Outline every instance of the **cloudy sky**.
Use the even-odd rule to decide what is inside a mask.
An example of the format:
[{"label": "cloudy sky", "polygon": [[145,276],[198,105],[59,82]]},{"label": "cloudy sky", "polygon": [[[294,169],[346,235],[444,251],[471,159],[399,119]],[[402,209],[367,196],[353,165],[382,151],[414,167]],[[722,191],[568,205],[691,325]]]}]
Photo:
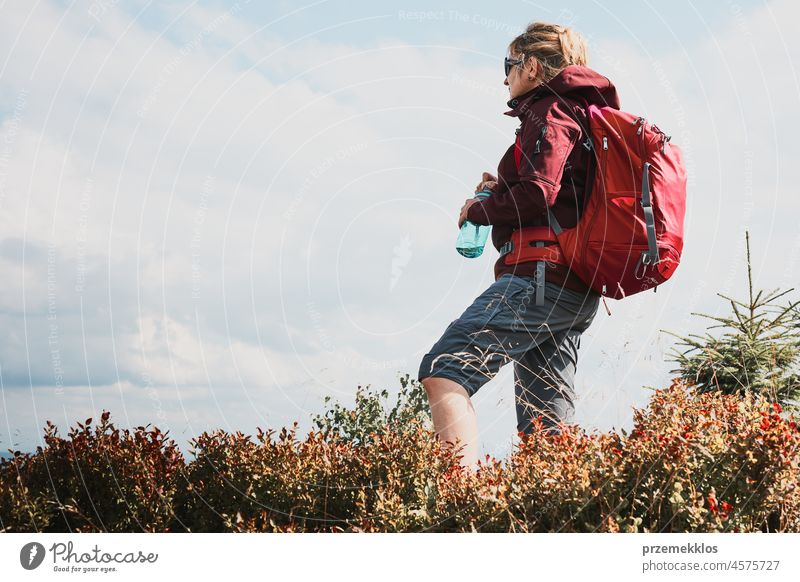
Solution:
[{"label": "cloudy sky", "polygon": [[[684,259],[674,278],[660,289],[602,307],[581,342],[576,420],[591,430],[630,427],[633,408],[646,404],[650,388],[669,385],[673,338],[661,331],[698,332],[708,324],[690,312],[721,313],[727,306],[715,293],[745,294],[744,232],[750,229],[755,281],[760,288],[791,287],[800,276],[800,233],[797,229],[800,87],[795,66],[800,52],[794,29],[800,10],[791,0],[726,2],[446,2],[240,2],[42,1],[0,3],[0,347],[0,448],[34,449],[48,419],[65,428],[107,409],[122,428],[152,423],[170,432],[183,448],[202,431],[220,428],[254,434],[256,426],[311,428],[310,413],[321,412],[325,395],[350,404],[359,384],[398,391],[400,374],[416,375],[420,359],[445,329],[493,279],[494,248],[477,259],[464,259],[454,251],[457,212],[484,171],[494,171],[518,124],[508,117],[502,63],[506,44],[533,19],[570,24],[586,35],[591,66],[617,84],[623,108],[654,120],[682,149],[690,173]],[[504,456],[515,440],[512,367],[508,366],[475,396],[484,452]]]}]

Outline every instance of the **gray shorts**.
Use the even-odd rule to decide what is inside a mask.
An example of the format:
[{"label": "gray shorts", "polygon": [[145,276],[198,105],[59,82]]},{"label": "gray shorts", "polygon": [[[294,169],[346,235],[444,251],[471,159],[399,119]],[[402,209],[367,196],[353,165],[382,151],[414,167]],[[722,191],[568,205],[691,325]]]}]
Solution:
[{"label": "gray shorts", "polygon": [[570,423],[574,415],[574,380],[581,334],[589,327],[598,309],[600,295],[592,291],[585,295],[549,282],[545,283],[544,306],[537,306],[534,300],[535,278],[504,274],[490,286],[455,320],[449,324],[442,336],[422,359],[418,374],[419,380],[429,377],[442,377],[458,382],[471,397],[508,362],[514,361],[515,395],[518,432],[530,433],[533,415],[542,415],[542,421],[549,431],[557,432],[557,422]]}]

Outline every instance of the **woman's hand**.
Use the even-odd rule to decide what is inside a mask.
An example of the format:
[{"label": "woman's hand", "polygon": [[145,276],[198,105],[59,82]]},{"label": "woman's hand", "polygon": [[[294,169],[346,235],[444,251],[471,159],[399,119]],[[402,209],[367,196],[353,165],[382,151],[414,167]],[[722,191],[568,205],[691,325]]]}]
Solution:
[{"label": "woman's hand", "polygon": [[479,198],[474,197],[466,200],[464,204],[461,209],[458,220],[458,226],[460,230],[465,220],[467,220],[467,214],[469,209],[471,205],[480,201]]},{"label": "woman's hand", "polygon": [[479,183],[475,191],[476,193],[486,188],[493,190],[497,184],[498,178],[487,172],[483,172],[482,179]]},{"label": "woman's hand", "polygon": [[[476,188],[475,192],[477,193],[485,189],[493,190],[497,185],[497,178],[488,172],[483,172],[481,180]],[[461,209],[458,220],[458,226],[460,229],[466,219],[467,221],[467,213],[471,205],[479,201],[480,199],[474,196],[473,198],[467,199]]]}]

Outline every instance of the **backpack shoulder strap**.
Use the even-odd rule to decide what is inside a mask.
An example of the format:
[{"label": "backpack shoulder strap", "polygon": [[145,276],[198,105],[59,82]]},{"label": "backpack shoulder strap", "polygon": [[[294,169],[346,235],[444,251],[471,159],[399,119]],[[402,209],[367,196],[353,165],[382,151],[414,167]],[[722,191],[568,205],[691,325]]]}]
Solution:
[{"label": "backpack shoulder strap", "polygon": [[585,175],[586,179],[583,198],[580,202],[578,209],[578,214],[579,220],[583,213],[583,207],[588,201],[589,197],[592,193],[592,188],[594,180],[597,163],[597,155],[592,138],[589,111],[589,105],[588,101],[582,94],[576,98],[583,103],[585,123],[581,125],[586,136],[584,141],[581,145],[589,152],[586,171]]}]

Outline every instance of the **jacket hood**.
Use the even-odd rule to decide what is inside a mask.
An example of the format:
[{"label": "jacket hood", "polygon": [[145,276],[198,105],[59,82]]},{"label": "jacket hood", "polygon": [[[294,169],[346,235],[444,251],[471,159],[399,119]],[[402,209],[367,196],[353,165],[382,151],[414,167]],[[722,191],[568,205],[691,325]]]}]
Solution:
[{"label": "jacket hood", "polygon": [[584,99],[589,103],[601,107],[605,106],[620,110],[620,104],[615,86],[608,78],[585,66],[577,65],[568,65],[548,82],[544,83],[517,97],[511,99],[506,103],[512,110],[504,112],[506,115],[518,117],[535,101],[543,96],[556,94],[561,97],[569,97],[579,100]]}]

